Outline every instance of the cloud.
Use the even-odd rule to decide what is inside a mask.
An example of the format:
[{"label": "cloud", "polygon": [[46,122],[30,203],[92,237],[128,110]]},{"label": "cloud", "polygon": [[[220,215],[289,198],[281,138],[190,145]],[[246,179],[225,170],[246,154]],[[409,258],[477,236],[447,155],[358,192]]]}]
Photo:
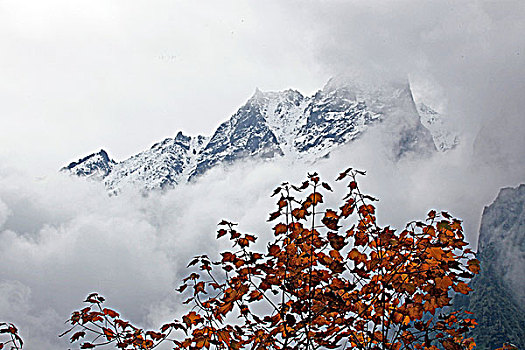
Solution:
[{"label": "cloud", "polygon": [[[0,314],[19,325],[29,347],[45,349],[66,348],[66,343],[56,338],[71,310],[78,307],[89,292],[99,291],[126,317],[145,326],[155,327],[180,310],[180,302],[174,293],[191,255],[223,250],[226,243],[215,240],[216,223],[224,218],[241,223],[242,230],[264,234],[272,226],[264,222],[275,203],[268,195],[281,181],[301,181],[308,171],[317,170],[328,181],[349,165],[369,171],[362,188],[381,199],[377,206],[381,222],[399,228],[409,220],[423,217],[429,209],[447,210],[464,220],[468,240],[475,246],[482,207],[493,201],[500,187],[517,185],[525,179],[523,138],[525,101],[522,97],[524,89],[525,3],[455,2],[272,1],[241,5],[234,1],[201,6],[164,1],[155,7],[137,2],[88,2],[79,7],[57,0],[43,8],[42,4],[8,1],[1,15],[0,43],[8,49],[1,59],[4,84],[0,89],[5,120],[0,171]],[[227,169],[216,168],[198,182],[165,193],[145,196],[130,191],[110,199],[100,185],[53,174],[61,165],[93,148],[107,147],[121,158],[181,129],[196,132],[214,129],[258,86],[264,89],[298,88],[315,90],[328,76],[343,73],[363,77],[394,78],[409,75],[416,98],[438,108],[461,132],[461,144],[455,150],[425,158],[413,157],[394,164],[388,156],[380,129],[372,130],[355,145],[343,147],[315,165],[283,162],[245,162]],[[337,206],[337,197],[326,204]]]},{"label": "cloud", "polygon": [[[281,2],[282,12],[293,15],[295,27],[304,32],[304,37],[319,64],[327,76],[345,74],[363,79],[393,79],[410,77],[415,98],[436,108],[451,120],[455,128],[463,133],[464,142],[470,143],[477,138],[476,147],[484,148],[483,153],[497,158],[502,152],[507,155],[514,154],[523,159],[525,149],[518,140],[525,131],[525,101],[521,96],[525,86],[525,38],[522,34],[525,29],[525,4],[521,1],[508,1],[501,3],[486,1],[468,1],[459,3],[451,1],[398,1],[394,2],[382,1],[365,2],[361,1],[333,1],[312,0],[304,2]],[[489,144],[500,135],[511,135],[509,139],[502,137],[497,141],[498,147],[493,150],[482,145],[485,139]],[[501,132],[476,137],[481,130],[492,130],[495,126]]]},{"label": "cloud", "polygon": [[[147,196],[129,190],[118,196],[109,197],[100,184],[59,174],[36,180],[32,176],[16,171],[0,169],[0,200],[3,205],[0,212],[5,218],[0,232],[2,265],[0,272],[0,285],[6,293],[0,293],[0,311],[19,326],[30,344],[49,344],[48,349],[66,346],[64,341],[55,338],[72,309],[82,307],[82,301],[89,292],[97,291],[107,297],[108,304],[119,310],[123,316],[145,327],[156,327],[182,311],[180,299],[174,291],[187,271],[185,267],[191,256],[207,253],[214,257],[228,246],[227,242],[215,240],[217,224],[222,218],[240,223],[240,231],[258,233],[261,248],[270,237],[272,224],[266,222],[268,215],[275,207],[275,198],[269,197],[273,189],[284,180],[299,184],[309,172],[318,171],[324,179],[333,185],[336,194],[326,196],[326,207],[338,207],[346,185],[332,181],[340,171],[349,166],[367,170],[368,175],[362,179],[362,189],[379,198],[378,215],[381,224],[402,228],[407,221],[424,218],[429,209],[447,210],[464,221],[467,238],[475,247],[482,208],[493,200],[500,187],[523,179],[518,170],[523,170],[523,163],[504,169],[473,161],[470,145],[462,145],[447,153],[436,153],[432,156],[412,156],[395,163],[390,155],[384,131],[379,127],[370,130],[357,142],[340,148],[325,159],[313,164],[283,160],[242,162],[230,167],[213,169],[195,183],[180,186],[163,194],[154,192]],[[32,330],[39,324],[47,325],[40,331]]]},{"label": "cloud", "polygon": [[[81,1],[73,6],[67,1],[53,0],[44,7],[37,1],[22,2],[4,1],[1,17],[0,45],[6,48],[0,67],[4,83],[0,88],[5,124],[1,136],[1,152],[20,167],[44,169],[50,173],[68,162],[102,147],[118,160],[145,149],[157,140],[172,136],[178,131],[209,134],[241,105],[257,86],[263,90],[296,88],[307,94],[314,92],[331,76],[343,73],[359,76],[400,77],[409,76],[416,98],[440,110],[472,141],[484,126],[496,124],[509,109],[518,113],[509,129],[516,135],[525,131],[521,93],[524,89],[525,6],[522,1],[506,1],[502,4],[482,1],[395,1],[272,1],[245,3],[233,0],[203,3],[160,1],[154,6],[136,1]],[[521,153],[524,148],[514,147],[509,142],[504,145],[510,151]]]},{"label": "cloud", "polygon": [[[23,339],[25,348],[32,348],[51,349],[56,348],[57,343],[56,338],[59,330],[63,323],[63,318],[52,309],[48,307],[35,305],[32,301],[32,292],[29,287],[16,280],[0,280],[0,312],[2,315],[2,321],[17,320],[17,326],[19,330],[19,334]],[[24,327],[21,330],[20,326]]]},{"label": "cloud", "polygon": [[[180,308],[180,301],[173,289],[180,284],[187,263],[192,256],[208,252],[216,256],[221,244],[215,240],[217,225],[221,218],[241,221],[262,223],[265,228],[266,211],[273,207],[267,196],[268,188],[277,183],[281,171],[276,165],[268,163],[257,167],[258,171],[253,172],[250,166],[227,171],[217,168],[199,183],[180,187],[164,194],[154,193],[146,197],[131,190],[116,197],[109,197],[100,184],[73,178],[60,174],[36,180],[31,176],[18,171],[4,170],[0,179],[1,215],[6,218],[0,230],[2,265],[0,273],[0,285],[6,293],[0,293],[0,310],[2,315],[18,325],[29,344],[39,344],[39,348],[48,349],[68,346],[55,336],[65,330],[63,322],[74,308],[80,308],[86,295],[94,291],[102,293],[114,307],[122,311],[122,315],[143,326],[156,327],[163,321],[168,321]],[[39,324],[47,324],[40,332],[32,331]],[[262,227],[246,225],[249,230]]]}]

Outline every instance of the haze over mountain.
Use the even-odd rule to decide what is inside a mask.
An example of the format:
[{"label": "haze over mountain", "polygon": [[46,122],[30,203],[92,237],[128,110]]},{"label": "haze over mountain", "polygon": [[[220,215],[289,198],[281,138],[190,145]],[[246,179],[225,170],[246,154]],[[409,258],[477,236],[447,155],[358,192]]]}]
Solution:
[{"label": "haze over mountain", "polygon": [[512,343],[520,349],[525,346],[525,277],[525,183],[515,188],[502,188],[494,202],[484,208],[482,218],[477,253],[477,257],[481,263],[481,272],[472,279],[470,285],[473,290],[468,296],[455,296],[454,307],[470,310],[479,324],[470,334],[475,338],[477,346],[480,350],[487,350],[496,349],[506,342]]}]

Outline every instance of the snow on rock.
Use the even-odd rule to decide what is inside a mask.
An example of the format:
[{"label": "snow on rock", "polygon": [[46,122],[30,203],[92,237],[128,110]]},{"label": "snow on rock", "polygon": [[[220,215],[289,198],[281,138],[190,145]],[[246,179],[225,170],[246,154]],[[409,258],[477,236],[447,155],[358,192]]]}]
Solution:
[{"label": "snow on rock", "polygon": [[[360,137],[367,129],[376,125],[382,125],[396,140],[390,147],[397,159],[410,152],[427,153],[435,150],[434,141],[440,139],[423,127],[408,82],[385,83],[374,85],[359,84],[346,78],[333,78],[320,90],[312,96],[304,96],[299,92],[291,89],[277,92],[263,92],[257,89],[252,97],[229,119],[221,124],[210,137],[199,136],[191,137],[178,133],[175,138],[168,138],[137,154],[119,163],[109,160],[106,153],[102,151],[71,164],[63,169],[74,175],[96,178],[103,181],[110,193],[117,193],[129,186],[138,186],[146,191],[169,188],[195,179],[217,165],[226,165],[247,157],[252,158],[270,159],[276,157],[286,157],[292,160],[313,161],[326,156],[336,148]],[[437,114],[430,124],[437,125],[439,119]],[[427,107],[425,116],[430,115]]]},{"label": "snow on rock", "polygon": [[98,152],[87,156],[75,162],[72,162],[68,165],[62,168],[61,171],[70,173],[77,176],[89,178],[95,180],[101,180],[111,173],[113,167],[117,164],[114,160],[110,159],[106,151],[105,152],[103,149]]},{"label": "snow on rock", "polygon": [[431,132],[434,142],[436,146],[439,151],[446,151],[455,147],[458,145],[459,141],[458,135],[450,130],[445,124],[443,117],[437,112],[428,106],[422,103],[417,104],[419,114],[421,118],[421,123]]},{"label": "snow on rock", "polygon": [[277,155],[284,155],[275,136],[267,124],[265,117],[265,109],[268,102],[263,93],[257,90],[244,106],[243,106],[227,121],[221,124],[210,139],[208,143],[198,155],[196,167],[190,176],[190,179],[196,176],[201,175],[214,166],[220,163],[227,164],[246,157],[252,157],[271,158]]},{"label": "snow on rock", "polygon": [[112,193],[117,193],[122,189],[129,186],[137,186],[141,187],[145,190],[162,189],[167,189],[187,180],[187,174],[186,169],[191,166],[207,139],[202,136],[192,137],[186,136],[180,132],[173,138],[168,138],[160,142],[155,144],[149,149],[131,157],[117,164],[112,171],[104,180],[107,189]]}]

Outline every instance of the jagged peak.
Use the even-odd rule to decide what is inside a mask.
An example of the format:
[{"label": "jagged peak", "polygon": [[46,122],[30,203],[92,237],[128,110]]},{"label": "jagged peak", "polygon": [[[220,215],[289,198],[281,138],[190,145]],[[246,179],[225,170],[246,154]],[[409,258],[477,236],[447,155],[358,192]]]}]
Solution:
[{"label": "jagged peak", "polygon": [[112,160],[109,157],[108,153],[103,149],[102,149],[97,153],[95,153],[101,156],[104,160],[109,162],[110,161]]},{"label": "jagged peak", "polygon": [[192,137],[190,136],[184,135],[182,131],[178,131],[178,132],[175,137],[175,141],[179,141],[184,142],[186,143],[191,141]]},{"label": "jagged peak", "polygon": [[110,159],[108,153],[103,149],[102,149],[98,152],[96,152],[89,155],[85,157],[81,158],[76,161],[72,162],[68,165],[61,169],[64,170],[69,170],[85,162],[98,156],[100,156],[104,162],[109,164],[113,164],[117,163],[114,160]]},{"label": "jagged peak", "polygon": [[503,201],[507,200],[510,198],[520,197],[525,196],[525,183],[522,183],[515,187],[505,187],[501,188],[496,199],[495,200],[492,204]]},{"label": "jagged peak", "polygon": [[[228,163],[248,155],[247,149],[255,155],[285,154],[297,158],[324,156],[337,146],[355,139],[373,123],[382,121],[383,116],[408,115],[406,125],[413,128],[417,126],[413,119],[420,125],[420,118],[411,118],[417,115],[407,80],[400,84],[386,84],[389,88],[384,88],[379,85],[368,85],[339,76],[330,79],[319,93],[313,96],[305,96],[298,91],[290,88],[278,91],[263,91],[257,87],[251,97],[227,120],[220,124],[212,136],[188,136],[182,131],[155,144],[149,149],[118,164],[107,180],[107,188],[116,188],[128,176],[130,182],[145,181],[147,188],[153,188],[160,182],[180,183],[199,173],[196,169],[207,169],[223,161]],[[87,169],[103,166],[109,158],[105,150],[98,161],[85,163]],[[407,88],[408,94],[398,88],[401,86]],[[357,99],[354,90],[361,91]],[[423,141],[426,135],[418,134]],[[334,92],[326,93],[331,88]],[[405,105],[414,109],[406,109]]]},{"label": "jagged peak", "polygon": [[165,146],[171,144],[177,144],[185,146],[189,145],[189,144],[192,140],[196,138],[200,140],[203,136],[199,135],[195,137],[190,136],[186,135],[181,131],[178,131],[175,137],[173,138],[167,138],[161,141],[156,143],[151,146],[151,149],[156,149],[156,148]]},{"label": "jagged peak", "polygon": [[265,101],[269,99],[274,99],[279,97],[290,100],[295,100],[298,98],[302,99],[305,96],[297,90],[289,88],[284,90],[274,91],[262,91],[257,86],[253,94],[249,99],[248,102],[255,101]]},{"label": "jagged peak", "polygon": [[265,92],[261,91],[257,86],[253,94],[249,100],[256,100],[256,101],[261,99],[265,97]]}]

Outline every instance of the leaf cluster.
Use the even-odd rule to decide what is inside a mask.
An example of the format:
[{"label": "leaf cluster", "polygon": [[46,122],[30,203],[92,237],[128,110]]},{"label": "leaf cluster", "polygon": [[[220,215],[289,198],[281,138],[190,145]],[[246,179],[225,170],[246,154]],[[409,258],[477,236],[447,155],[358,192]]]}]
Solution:
[{"label": "leaf cluster", "polygon": [[461,221],[444,212],[430,211],[424,221],[409,222],[403,230],[378,226],[376,217],[375,198],[361,192],[356,178],[366,173],[350,168],[340,174],[337,180],[346,180],[348,190],[338,208],[323,208],[324,196],[333,189],[315,173],[309,174],[307,180],[299,185],[284,183],[275,189],[272,196],[277,198],[277,207],[267,220],[274,223],[271,241],[262,252],[253,248],[258,236],[237,231],[237,224],[222,220],[216,237],[231,240],[232,249],[221,253],[220,261],[213,261],[206,255],[196,256],[188,265],[191,271],[177,291],[188,296],[184,302],[191,309],[180,320],[163,326],[159,332],[146,332],[121,320],[116,312],[102,308],[100,296],[93,294],[86,300],[91,306],[74,312],[70,320],[72,328],[81,327],[70,339],[74,343],[90,332],[94,340],[83,344],[80,348],[89,348],[114,342],[122,349],[151,349],[167,338],[172,330],[179,329],[185,333],[182,339],[170,339],[175,349],[274,349],[278,350],[305,349],[433,349],[443,348],[447,350],[472,349],[475,345],[473,339],[463,336],[477,323],[457,311],[446,313],[442,309],[450,305],[452,291],[466,295],[470,290],[466,282],[479,272],[479,264],[465,242]]},{"label": "leaf cluster", "polygon": [[[84,302],[90,305],[76,311],[74,311],[68,321],[70,324],[70,328],[58,336],[62,337],[69,333],[73,333],[70,337],[71,343],[83,341],[80,345],[80,349],[90,349],[110,344],[114,344],[116,348],[125,350],[148,349],[153,349],[169,336],[172,330],[182,327],[176,322],[163,325],[159,331],[146,331],[133,325],[128,321],[121,318],[119,313],[112,309],[107,308],[103,308],[104,298],[96,293],[91,293]],[[85,341],[86,337],[90,337],[89,341]]]}]

